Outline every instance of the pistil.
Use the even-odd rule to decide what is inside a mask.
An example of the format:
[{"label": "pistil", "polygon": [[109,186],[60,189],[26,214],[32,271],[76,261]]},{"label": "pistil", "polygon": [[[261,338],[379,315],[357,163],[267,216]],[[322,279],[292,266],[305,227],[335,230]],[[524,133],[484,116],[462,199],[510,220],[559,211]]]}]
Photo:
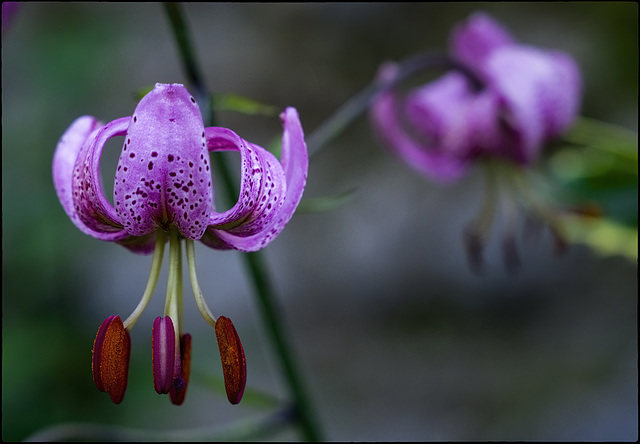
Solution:
[{"label": "pistil", "polygon": [[173,384],[178,388],[184,387],[184,381],[181,376],[181,363],[182,359],[181,355],[180,338],[182,327],[182,266],[181,241],[179,231],[175,227],[170,231],[169,248],[169,265],[167,291],[164,313],[165,316],[169,316],[173,322],[175,347],[173,373]]}]

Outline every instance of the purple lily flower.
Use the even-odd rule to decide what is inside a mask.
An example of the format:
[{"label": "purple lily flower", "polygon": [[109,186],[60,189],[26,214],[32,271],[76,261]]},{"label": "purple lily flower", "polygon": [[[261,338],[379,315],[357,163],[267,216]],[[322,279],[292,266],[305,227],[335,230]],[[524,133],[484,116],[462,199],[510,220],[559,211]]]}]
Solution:
[{"label": "purple lily flower", "polygon": [[[382,139],[416,170],[438,181],[448,182],[461,178],[478,157],[496,157],[505,158],[519,165],[528,165],[534,162],[545,143],[559,136],[568,129],[577,115],[581,88],[581,82],[578,67],[570,56],[559,51],[543,50],[515,42],[508,32],[486,14],[477,13],[455,28],[451,35],[450,57],[478,78],[473,79],[459,71],[450,71],[432,83],[414,89],[402,100],[393,89],[388,89],[372,106],[372,120]],[[397,71],[396,64],[387,63],[379,71],[379,80],[384,83],[392,81]],[[483,84],[480,88],[475,84],[477,79]]]},{"label": "purple lily flower", "polygon": [[[443,183],[455,181],[465,175],[474,162],[487,159],[487,196],[478,217],[465,234],[471,264],[476,268],[481,260],[481,251],[491,226],[497,200],[495,184],[498,175],[509,184],[551,229],[558,245],[562,245],[562,230],[550,211],[538,202],[532,202],[529,191],[523,190],[522,168],[534,164],[545,144],[566,132],[577,116],[581,91],[581,76],[575,61],[568,55],[559,51],[539,49],[516,42],[510,33],[486,14],[477,13],[453,29],[450,38],[450,58],[457,67],[432,82],[418,87],[401,96],[395,87],[387,87],[373,103],[371,109],[372,121],[382,140],[400,157],[421,174]],[[515,248],[515,206],[520,202],[510,201],[505,208],[507,234],[503,242],[503,250],[507,266],[511,268],[519,263]],[[396,63],[386,63],[379,69],[378,80],[382,85],[396,83],[400,68]]]},{"label": "purple lily flower", "polygon": [[[181,242],[185,243],[190,275],[196,302],[204,318],[215,328],[216,320],[208,308],[197,283],[193,241],[197,240],[214,249],[233,249],[246,252],[256,251],[268,245],[282,230],[297,208],[304,190],[308,168],[308,157],[302,128],[296,109],[289,107],[280,115],[284,129],[280,162],[265,149],[243,139],[229,129],[214,127],[205,128],[198,104],[181,84],[156,84],[154,89],[142,98],[132,115],[103,124],[89,115],[75,120],[59,140],[53,160],[53,181],[62,207],[75,225],[83,232],[98,239],[117,243],[138,254],[154,254],[150,279],[139,305],[123,324],[124,332],[132,327],[148,303],[157,282],[165,244],[170,243],[169,278],[164,316],[154,322],[154,384],[158,393],[171,393],[172,402],[180,404],[184,398],[182,391],[188,380],[191,337],[182,333]],[[218,213],[214,208],[209,152],[238,151],[241,157],[241,182],[238,202],[226,212]],[[106,198],[102,188],[99,165],[105,141],[116,136],[124,136],[124,142],[114,179],[113,206]],[[97,335],[119,344],[125,336],[121,330],[108,329],[113,322],[104,322]],[[113,353],[103,353],[94,349],[94,364],[108,366]],[[120,381],[114,398],[122,400],[127,381]],[[119,353],[119,366],[125,361],[128,369],[128,354]],[[99,389],[104,387],[94,369],[94,379]],[[244,380],[235,383],[234,391],[242,393],[237,384],[244,386]],[[238,339],[235,352],[241,353],[241,345]],[[225,317],[225,326],[233,324]],[[239,402],[237,395],[232,401]]]}]

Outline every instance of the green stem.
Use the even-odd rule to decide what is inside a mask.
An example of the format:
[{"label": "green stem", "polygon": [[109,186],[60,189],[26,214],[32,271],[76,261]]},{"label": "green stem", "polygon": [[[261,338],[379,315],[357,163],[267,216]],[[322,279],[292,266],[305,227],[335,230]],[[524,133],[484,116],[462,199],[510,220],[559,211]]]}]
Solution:
[{"label": "green stem", "polygon": [[276,306],[275,298],[268,277],[262,254],[257,252],[242,255],[250,272],[261,310],[262,317],[266,324],[270,339],[278,353],[284,373],[289,384],[289,388],[295,400],[295,416],[298,420],[302,433],[308,441],[317,441],[321,440],[319,428],[315,421],[315,416],[312,412],[311,406],[294,361],[290,345],[286,340],[282,323],[279,319],[282,319]]},{"label": "green stem", "polygon": [[379,80],[375,79],[361,91],[346,102],[335,112],[306,137],[310,156],[314,154],[343,132],[353,121],[369,108],[370,104],[385,90],[398,84],[416,73],[429,69],[440,68],[456,69],[464,73],[471,81],[475,88],[482,89],[482,83],[473,73],[444,54],[437,52],[428,52],[411,56],[397,63],[397,74],[389,81],[384,83]]},{"label": "green stem", "polygon": [[[313,441],[320,440],[319,430],[312,416],[309,402],[294,361],[290,346],[285,340],[285,336],[279,314],[276,308],[274,293],[268,278],[266,269],[259,252],[242,254],[254,285],[262,316],[269,334],[270,339],[280,360],[283,372],[295,404],[296,418],[307,441]],[[205,122],[210,126],[214,126],[214,117],[202,78],[197,67],[196,59],[191,46],[186,24],[178,4],[170,3],[164,3],[173,30],[187,75],[197,92],[200,106],[207,108],[201,109]],[[237,192],[224,156],[216,156],[218,167],[217,169],[221,176],[227,202],[234,202],[237,198]]]},{"label": "green stem", "polygon": [[[294,362],[291,346],[286,340],[280,314],[276,304],[276,300],[261,251],[250,253],[244,253],[242,256],[252,281],[263,321],[269,334],[269,338],[279,357],[281,366],[295,404],[295,417],[298,421],[301,431],[307,441],[318,441],[322,440],[320,435],[319,428],[314,418],[310,403],[297,368]],[[235,186],[225,157],[216,155],[216,171],[220,174],[224,188],[226,201],[232,201],[237,199],[237,194],[234,190]]]},{"label": "green stem", "polygon": [[194,87],[194,95],[200,107],[205,122],[207,122],[211,116],[210,105],[210,99],[206,91],[204,79],[198,66],[197,60],[190,37],[186,21],[183,14],[179,3],[171,2],[164,2],[163,4],[171,26],[178,48],[178,52],[189,83]]}]

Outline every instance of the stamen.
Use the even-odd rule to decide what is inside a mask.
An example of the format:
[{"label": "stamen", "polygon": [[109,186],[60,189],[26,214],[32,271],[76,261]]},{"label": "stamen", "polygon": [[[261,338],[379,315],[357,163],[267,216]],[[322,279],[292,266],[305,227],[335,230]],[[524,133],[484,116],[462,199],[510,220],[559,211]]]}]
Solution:
[{"label": "stamen", "polygon": [[177,297],[176,290],[178,283],[178,273],[181,253],[180,248],[179,233],[175,227],[170,231],[169,250],[168,277],[167,290],[164,311],[165,316],[170,315],[176,315],[173,321],[178,321],[176,310],[173,314],[172,312],[176,307],[173,305],[174,297]]},{"label": "stamen", "polygon": [[247,375],[246,370],[246,361],[244,351],[237,332],[230,319],[223,316],[219,316],[215,329],[220,353],[226,392],[229,400],[231,404],[238,404],[242,398],[245,388]]},{"label": "stamen", "polygon": [[186,334],[181,337],[180,349],[181,347],[181,378],[183,382],[183,387],[179,390],[175,386],[170,389],[170,396],[171,402],[176,405],[181,405],[184,401],[189,380],[190,373],[191,351],[191,334]]},{"label": "stamen", "polygon": [[535,194],[533,193],[531,183],[523,170],[512,167],[508,169],[508,179],[511,183],[512,187],[524,201],[526,207],[541,221],[545,224],[550,231],[554,241],[554,252],[559,255],[565,252],[567,244],[567,236],[565,228],[558,215]]},{"label": "stamen", "polygon": [[185,239],[187,259],[192,287],[197,306],[202,316],[211,326],[216,327],[216,320],[209,309],[199,286],[196,273],[195,256],[193,240]]},{"label": "stamen", "polygon": [[173,360],[174,364],[173,369],[171,385],[175,387],[180,387],[185,382],[182,378],[181,361],[180,338],[182,327],[182,281],[181,242],[180,235],[177,229],[173,228],[170,234],[169,268],[168,277],[167,291],[164,314],[172,319],[174,328],[174,353]]},{"label": "stamen", "polygon": [[496,211],[497,191],[495,180],[495,175],[494,166],[492,160],[482,164],[485,168],[484,176],[485,182],[485,189],[483,197],[483,203],[478,214],[465,229],[464,235],[469,263],[471,268],[477,273],[482,272],[482,264],[483,260],[482,256],[483,250],[491,229]]},{"label": "stamen", "polygon": [[157,317],[154,322],[152,332],[152,364],[154,388],[158,394],[165,394],[170,392],[174,373],[174,358],[175,354],[174,327],[171,317],[166,316],[164,317]]},{"label": "stamen", "polygon": [[119,316],[109,316],[101,325],[96,336],[92,353],[92,364],[93,378],[97,388],[108,393],[114,403],[118,404],[123,401],[127,386],[131,346],[131,341],[129,333],[125,328]]},{"label": "stamen", "polygon": [[507,271],[512,274],[516,272],[520,266],[520,259],[516,245],[516,240],[518,213],[517,202],[518,196],[514,187],[508,185],[506,188],[510,195],[504,200],[502,206],[504,215],[505,229],[505,233],[502,240],[502,248],[504,264]]},{"label": "stamen", "polygon": [[154,292],[160,273],[166,240],[166,235],[163,230],[159,229],[156,235],[156,243],[153,256],[152,265],[148,282],[142,297],[138,305],[129,317],[124,322],[124,327],[130,330],[135,324],[140,317],[147,306]]}]

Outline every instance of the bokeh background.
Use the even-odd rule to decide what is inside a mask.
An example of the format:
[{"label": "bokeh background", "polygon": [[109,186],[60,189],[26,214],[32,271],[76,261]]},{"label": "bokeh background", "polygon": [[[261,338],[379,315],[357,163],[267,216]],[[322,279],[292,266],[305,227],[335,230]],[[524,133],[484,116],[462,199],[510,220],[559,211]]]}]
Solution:
[{"label": "bokeh background", "polygon": [[[497,232],[488,248],[486,273],[479,277],[467,268],[461,231],[481,203],[481,176],[477,171],[450,187],[435,186],[390,155],[377,141],[365,116],[334,142],[312,157],[306,197],[330,196],[353,190],[351,201],[332,212],[296,215],[281,236],[264,251],[286,328],[327,440],[636,440],[638,431],[637,262],[624,257],[598,254],[585,246],[575,245],[560,259],[551,253],[551,239],[520,245],[523,267],[517,275],[509,275],[502,266]],[[154,392],[151,380],[150,337],[152,320],[162,312],[166,279],[164,270],[153,301],[132,332],[133,347],[128,393],[118,407],[94,388],[90,367],[92,341],[101,321],[111,314],[129,315],[145,288],[151,260],[84,235],[72,225],[57,200],[51,178],[51,160],[59,137],[75,118],[86,113],[107,121],[130,114],[136,103],[134,92],[159,82],[186,82],[162,5],[153,3],[41,3],[23,3],[2,35],[2,195],[3,254],[2,439],[19,441],[49,426],[73,421],[155,430],[197,429],[222,430],[239,420],[264,418],[269,412],[250,405],[230,406],[222,394],[212,391],[207,378],[221,376],[215,334],[198,314],[185,281],[185,326],[193,337],[193,374],[185,404],[178,408]],[[307,134],[371,80],[382,60],[399,60],[418,51],[446,48],[450,27],[478,9],[490,13],[523,42],[571,52],[583,70],[585,86],[582,114],[638,131],[638,7],[636,3],[397,3],[221,4],[183,4],[209,89],[217,92],[238,94],[279,107],[296,106]],[[265,334],[239,254],[196,248],[200,282],[213,313],[232,317],[244,344],[248,362],[249,386],[286,398],[286,389]],[[266,146],[280,131],[278,119],[221,112],[218,122],[249,140]],[[103,155],[105,178],[114,168],[119,148],[116,142]],[[297,433],[289,428],[269,439],[298,439]]]}]

